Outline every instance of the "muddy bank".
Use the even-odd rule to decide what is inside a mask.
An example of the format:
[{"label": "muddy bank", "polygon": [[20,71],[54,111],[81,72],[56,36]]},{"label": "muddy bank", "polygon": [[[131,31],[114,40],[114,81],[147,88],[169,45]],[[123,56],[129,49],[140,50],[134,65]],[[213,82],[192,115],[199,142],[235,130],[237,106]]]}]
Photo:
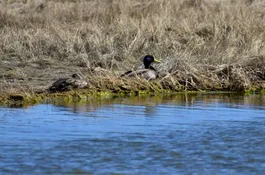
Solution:
[{"label": "muddy bank", "polygon": [[[159,73],[159,78],[150,81],[144,80],[139,77],[121,77],[119,76],[123,72],[105,69],[98,67],[91,69],[49,61],[43,62],[17,63],[5,62],[1,62],[0,93],[3,94],[28,93],[47,94],[46,88],[47,90],[57,79],[71,76],[71,74],[76,73],[82,74],[84,78],[89,84],[84,88],[96,92],[104,91],[108,91],[113,93],[145,91],[156,92],[170,91],[174,92],[183,91],[236,91],[261,90],[265,88],[265,57],[251,57],[249,61],[242,64],[224,64],[216,66],[200,65],[195,67],[190,65],[183,61],[179,60],[174,66],[174,71],[170,70],[164,71],[158,69]],[[163,61],[159,64],[163,64]]]},{"label": "muddy bank", "polygon": [[[40,97],[53,95],[46,91],[56,80],[70,76],[75,73],[79,73],[83,75],[88,83],[84,93],[91,94],[104,92],[122,94],[145,92],[215,91],[262,91],[265,87],[265,58],[264,13],[265,1],[258,0],[238,2],[231,0],[223,1],[201,0],[203,1],[183,0],[140,1],[134,0],[129,2],[104,0],[100,1],[64,1],[60,0],[34,1],[29,0],[21,1],[13,0],[0,2],[0,57],[0,93],[2,99],[10,99],[14,101],[20,101],[24,98],[36,95]],[[148,81],[137,78],[119,78],[121,74],[129,70],[136,70],[142,66],[142,56],[149,54],[161,59],[161,63],[153,66],[159,71],[159,79]],[[68,92],[62,94],[80,90],[66,88]],[[24,96],[9,97],[18,94]]]},{"label": "muddy bank", "polygon": [[[6,76],[12,69],[11,65],[4,67],[8,69],[1,69],[2,73],[1,84],[1,94],[0,98],[3,104],[10,104],[14,106],[26,106],[38,103],[44,99],[61,97],[70,100],[76,100],[107,96],[120,96],[146,94],[184,92],[197,92],[220,91],[241,92],[246,93],[259,92],[264,93],[265,87],[265,71],[263,66],[265,62],[264,57],[252,57],[249,62],[242,64],[233,64],[229,65],[225,64],[218,66],[200,65],[201,69],[192,67],[184,62],[176,64],[178,72],[160,72],[158,79],[149,81],[136,77],[120,77],[120,72],[104,69],[99,67],[92,69],[70,66],[64,66],[53,64],[46,68],[41,65],[41,70],[36,64],[22,67],[18,63],[14,69],[18,69],[22,72],[28,72],[28,76],[19,72]],[[86,87],[80,88],[72,88],[65,91],[51,92],[47,91],[54,81],[62,77],[69,77],[71,73],[77,73],[82,74],[84,78],[88,83]]]}]

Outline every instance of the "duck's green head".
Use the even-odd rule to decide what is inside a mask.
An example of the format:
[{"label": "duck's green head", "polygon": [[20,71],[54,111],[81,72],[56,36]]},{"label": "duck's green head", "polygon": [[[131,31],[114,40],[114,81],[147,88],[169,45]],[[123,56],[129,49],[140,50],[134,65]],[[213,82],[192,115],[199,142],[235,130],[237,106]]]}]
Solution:
[{"label": "duck's green head", "polygon": [[75,73],[73,75],[72,73],[72,78],[77,79],[81,79],[81,76],[79,74]]},{"label": "duck's green head", "polygon": [[143,60],[145,67],[145,68],[149,68],[152,62],[153,63],[154,62],[159,63],[160,61],[156,59],[151,55],[146,55]]}]

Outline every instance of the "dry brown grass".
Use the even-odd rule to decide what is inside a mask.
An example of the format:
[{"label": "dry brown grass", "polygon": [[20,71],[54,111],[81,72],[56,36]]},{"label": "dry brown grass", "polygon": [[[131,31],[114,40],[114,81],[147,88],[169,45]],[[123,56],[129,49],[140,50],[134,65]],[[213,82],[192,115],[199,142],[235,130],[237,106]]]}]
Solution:
[{"label": "dry brown grass", "polygon": [[[0,2],[0,43],[1,87],[9,88],[10,82],[5,81],[11,79],[22,86],[38,86],[43,87],[62,75],[69,74],[78,70],[86,75],[98,68],[106,69],[105,79],[90,77],[92,84],[104,87],[101,81],[105,80],[105,84],[120,87],[121,83],[130,84],[127,80],[117,78],[118,74],[129,69],[136,69],[141,63],[140,57],[146,54],[150,54],[162,59],[161,65],[155,65],[161,74],[161,78],[155,82],[150,82],[131,80],[131,87],[135,86],[152,88],[153,86],[174,90],[184,89],[195,90],[242,90],[256,86],[263,87],[265,76],[265,47],[264,43],[265,37],[265,1],[259,0],[246,0],[242,1],[228,0],[106,0],[51,0],[41,1],[26,0],[22,1],[14,0],[8,0]],[[21,83],[17,76],[22,77]],[[10,74],[12,78],[7,78]]]}]

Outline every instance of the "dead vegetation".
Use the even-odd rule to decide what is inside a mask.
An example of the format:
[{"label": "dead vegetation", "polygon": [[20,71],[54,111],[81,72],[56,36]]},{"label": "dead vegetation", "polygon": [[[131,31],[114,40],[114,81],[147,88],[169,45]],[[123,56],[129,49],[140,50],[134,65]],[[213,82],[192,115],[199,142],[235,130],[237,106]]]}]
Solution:
[{"label": "dead vegetation", "polygon": [[[88,79],[92,88],[99,89],[108,89],[115,92],[126,91],[149,90],[153,91],[168,90],[178,91],[183,90],[232,90],[239,91],[253,88],[264,89],[265,71],[265,47],[264,43],[265,37],[265,2],[261,0],[246,0],[242,1],[228,0],[104,0],[41,0],[37,1],[29,0],[6,0],[0,2],[0,67],[0,91],[4,93],[21,91],[30,92],[45,88],[58,78],[67,76],[73,73],[82,72]],[[159,65],[155,65],[160,74],[160,79],[153,81],[147,81],[136,78],[132,79],[119,78],[119,74],[125,71],[138,68],[142,64],[140,58],[148,53],[162,60]]]}]

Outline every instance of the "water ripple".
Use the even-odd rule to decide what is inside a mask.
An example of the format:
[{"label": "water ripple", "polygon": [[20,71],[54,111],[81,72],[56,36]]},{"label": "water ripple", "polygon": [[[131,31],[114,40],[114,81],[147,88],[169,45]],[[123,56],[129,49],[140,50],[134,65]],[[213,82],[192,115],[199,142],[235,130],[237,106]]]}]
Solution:
[{"label": "water ripple", "polygon": [[253,96],[246,97],[236,96],[229,97],[225,96],[192,96],[188,102],[182,97],[175,96],[171,98],[166,97],[160,101],[151,97],[143,102],[139,99],[134,98],[132,102],[126,99],[93,105],[89,104],[77,107],[47,104],[43,104],[25,109],[18,109],[0,108],[0,161],[0,174],[116,174],[250,174],[262,174],[265,170],[265,134],[265,118],[262,97],[256,96],[258,103]]}]

